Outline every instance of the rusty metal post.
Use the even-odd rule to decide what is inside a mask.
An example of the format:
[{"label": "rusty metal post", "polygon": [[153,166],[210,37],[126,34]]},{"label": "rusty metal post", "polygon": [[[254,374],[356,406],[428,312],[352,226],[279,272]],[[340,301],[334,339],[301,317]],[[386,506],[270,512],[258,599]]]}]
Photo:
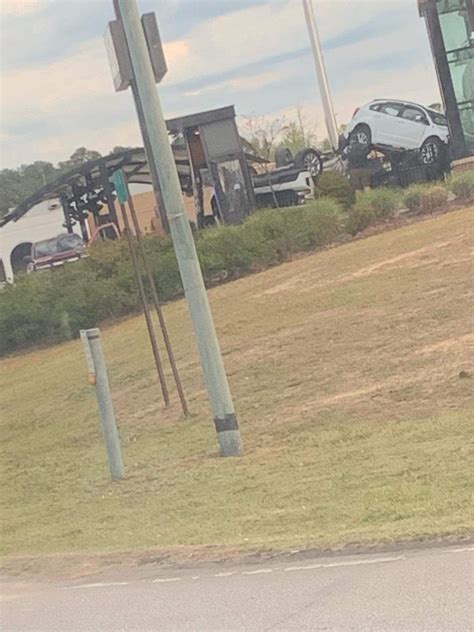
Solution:
[{"label": "rusty metal post", "polygon": [[[138,243],[138,247],[144,266],[147,277],[151,288],[152,296],[163,337],[176,386],[184,415],[188,416],[189,412],[182,384],[177,366],[161,304],[160,303],[152,273],[143,247],[142,236],[133,200],[128,187],[128,183],[126,182],[128,197],[128,204]],[[125,182],[126,178],[124,173]]]},{"label": "rusty metal post", "polygon": [[150,341],[152,348],[156,366],[163,395],[165,406],[169,406],[170,400],[162,363],[151,318],[148,302],[146,296],[145,290],[141,276],[135,251],[133,243],[133,239],[127,214],[124,204],[120,202],[120,208],[124,224],[125,231],[136,276],[148,331]]}]

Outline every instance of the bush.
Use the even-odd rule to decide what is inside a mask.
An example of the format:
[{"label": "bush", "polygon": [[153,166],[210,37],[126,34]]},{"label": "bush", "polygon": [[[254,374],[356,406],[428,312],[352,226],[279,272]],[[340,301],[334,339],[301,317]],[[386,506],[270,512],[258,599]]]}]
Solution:
[{"label": "bush", "polygon": [[253,261],[251,245],[244,238],[239,226],[221,226],[203,231],[196,240],[196,245],[204,277],[209,280],[217,275],[227,277],[238,277],[249,270]]},{"label": "bush", "polygon": [[256,212],[242,225],[242,236],[253,254],[253,262],[259,267],[271,265],[287,260],[293,253],[310,249],[309,238],[306,233],[303,220],[304,216],[304,207],[291,207],[279,209],[270,209]]},{"label": "bush", "polygon": [[403,202],[409,210],[416,213],[425,212],[431,212],[446,206],[448,199],[448,193],[446,188],[441,185],[435,185],[413,184],[406,191],[403,197]]},{"label": "bush", "polygon": [[306,235],[305,244],[311,248],[319,248],[332,242],[342,231],[343,226],[340,219],[342,211],[341,205],[334,199],[328,198],[322,198],[303,207],[302,225]]},{"label": "bush", "polygon": [[0,355],[36,344],[55,343],[78,336],[80,329],[96,326],[106,318],[112,318],[128,313],[136,308],[138,301],[137,293],[122,292],[113,279],[98,278],[87,261],[83,261],[66,268],[20,276],[15,286],[8,286],[0,295]]},{"label": "bush", "polygon": [[362,200],[358,202],[350,212],[346,224],[346,231],[352,235],[357,234],[376,222],[377,216],[371,204],[368,200]]},{"label": "bush", "polygon": [[446,206],[448,201],[448,193],[446,188],[440,185],[433,186],[428,186],[422,194],[421,207],[422,212],[431,212],[438,209],[442,208]]},{"label": "bush", "polygon": [[350,213],[346,225],[346,230],[353,235],[363,230],[377,221],[377,219],[387,218],[393,215],[399,204],[400,198],[400,194],[397,189],[385,188],[373,189],[364,191],[358,194],[356,203]]},{"label": "bush", "polygon": [[[115,318],[136,311],[140,306],[140,299],[126,240],[95,245],[90,250],[89,258],[63,268],[19,276],[15,286],[10,286],[0,293],[0,355],[37,344],[53,344],[79,336],[79,329],[97,326],[105,319]],[[307,206],[261,211],[256,213],[240,226],[223,226],[196,234],[196,244],[205,280],[214,282],[217,278],[234,278],[257,268],[261,268],[289,258],[294,254],[323,246],[331,242],[341,230],[341,208],[335,200],[321,199]],[[144,246],[160,299],[166,302],[183,294],[177,261],[170,239],[149,236],[144,239]],[[140,270],[146,287],[147,281],[143,270]]]},{"label": "bush", "polygon": [[474,171],[465,171],[460,173],[453,175],[448,182],[449,189],[455,194],[457,199],[467,202],[474,200]]},{"label": "bush", "polygon": [[369,195],[372,207],[377,217],[382,218],[386,218],[392,216],[395,211],[398,207],[400,202],[400,191],[393,188],[382,187],[365,192],[360,195]]},{"label": "bush", "polygon": [[338,201],[342,208],[346,211],[354,204],[356,199],[354,191],[348,179],[348,178],[337,172],[331,171],[326,171],[321,174],[318,179],[315,188],[315,196],[319,198],[325,197],[329,197]]},{"label": "bush", "polygon": [[426,187],[422,185],[414,184],[408,188],[403,196],[403,202],[408,209],[413,212],[419,211],[421,207],[423,195],[425,188]]}]

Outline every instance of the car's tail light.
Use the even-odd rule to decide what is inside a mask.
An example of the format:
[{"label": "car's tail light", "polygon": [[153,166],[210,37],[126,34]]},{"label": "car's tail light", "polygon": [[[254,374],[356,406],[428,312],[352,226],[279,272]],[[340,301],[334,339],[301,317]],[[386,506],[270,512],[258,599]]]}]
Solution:
[{"label": "car's tail light", "polygon": [[354,111],[352,117],[352,119],[355,118],[355,117],[359,111],[360,109],[358,106]]}]

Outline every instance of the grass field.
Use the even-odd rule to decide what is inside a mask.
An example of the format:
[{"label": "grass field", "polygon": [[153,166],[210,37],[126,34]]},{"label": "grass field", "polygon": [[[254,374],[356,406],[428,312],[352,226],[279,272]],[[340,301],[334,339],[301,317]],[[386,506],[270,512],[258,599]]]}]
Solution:
[{"label": "grass field", "polygon": [[142,317],[135,317],[103,330],[103,340],[123,445],[127,477],[122,483],[109,483],[93,388],[89,384],[80,341],[1,360],[2,455],[2,553],[7,556],[83,552],[145,550],[174,552],[212,546],[252,550],[297,547],[337,547],[349,543],[387,542],[398,539],[469,533],[474,528],[471,501],[473,457],[468,445],[472,439],[473,379],[472,332],[472,209],[466,209],[321,252],[214,289],[209,292],[242,431],[246,455],[240,459],[219,459],[213,426],[184,301],[167,305],[166,312],[192,414],[191,419],[182,419],[176,395],[171,410],[163,407]]}]

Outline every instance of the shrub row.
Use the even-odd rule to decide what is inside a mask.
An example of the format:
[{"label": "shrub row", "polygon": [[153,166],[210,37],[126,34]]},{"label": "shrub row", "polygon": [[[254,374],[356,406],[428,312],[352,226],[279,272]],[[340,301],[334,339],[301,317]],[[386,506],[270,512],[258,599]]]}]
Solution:
[{"label": "shrub row", "polygon": [[469,202],[474,201],[474,171],[471,170],[458,173],[449,178],[448,183],[448,188],[457,196],[455,197],[463,202]]},{"label": "shrub row", "polygon": [[356,200],[355,192],[348,178],[340,173],[333,171],[325,171],[319,176],[315,190],[315,198],[326,197],[330,197],[338,201],[344,210],[349,210],[354,204]]},{"label": "shrub row", "polygon": [[448,201],[448,191],[446,187],[440,184],[436,185],[430,185],[416,184],[410,186],[406,191],[403,198],[403,202],[408,209],[413,212],[426,213],[432,212],[446,206]]},{"label": "shrub row", "polygon": [[404,206],[414,213],[430,213],[447,207],[449,190],[453,192],[458,200],[467,203],[474,201],[474,172],[470,171],[454,175],[448,179],[446,183],[414,184],[405,189],[401,189],[385,187],[377,189],[367,190],[358,194],[356,201],[349,213],[346,225],[347,232],[354,235],[383,219],[390,218],[400,206]]},{"label": "shrub row", "polygon": [[401,194],[399,189],[384,187],[377,189],[369,189],[359,193],[355,205],[351,210],[348,217],[346,227],[347,232],[354,235],[381,219],[386,219],[392,216],[400,204]]},{"label": "shrub row", "polygon": [[[39,344],[51,344],[77,337],[80,329],[96,326],[106,319],[113,319],[130,313],[139,309],[140,302],[126,240],[106,242],[93,247],[88,258],[80,262],[57,269],[19,277],[16,284],[0,292],[0,355]],[[326,198],[305,206],[263,211],[254,214],[240,226],[224,226],[204,231],[196,235],[196,244],[205,280],[209,283],[226,278],[235,278],[256,269],[261,269],[288,259],[294,254],[319,248],[333,241],[342,229],[341,208],[337,202]],[[169,239],[150,236],[143,241],[161,300],[167,301],[182,295],[182,287],[174,250]]]},{"label": "shrub row", "polygon": [[[383,188],[364,191],[355,197],[346,179],[339,174],[329,172],[321,176],[315,196],[331,195],[338,199],[323,197],[303,207],[259,211],[240,226],[224,226],[198,233],[195,238],[204,278],[208,284],[230,279],[288,260],[294,254],[319,248],[331,242],[343,231],[354,235],[381,220],[391,217],[401,204],[418,213],[432,212],[446,205],[449,189],[463,202],[474,201],[474,172],[464,172],[451,177],[446,184],[413,185],[406,189]],[[47,272],[20,276],[15,286],[9,286],[0,293],[0,355],[38,344],[50,344],[77,337],[79,329],[95,326],[107,319],[114,319],[138,310],[140,301],[126,240],[98,244],[90,250],[90,257],[76,264]],[[171,242],[168,238],[149,236],[143,241],[161,300],[169,301],[183,294],[177,262]],[[341,216],[353,204],[345,220]]]}]

